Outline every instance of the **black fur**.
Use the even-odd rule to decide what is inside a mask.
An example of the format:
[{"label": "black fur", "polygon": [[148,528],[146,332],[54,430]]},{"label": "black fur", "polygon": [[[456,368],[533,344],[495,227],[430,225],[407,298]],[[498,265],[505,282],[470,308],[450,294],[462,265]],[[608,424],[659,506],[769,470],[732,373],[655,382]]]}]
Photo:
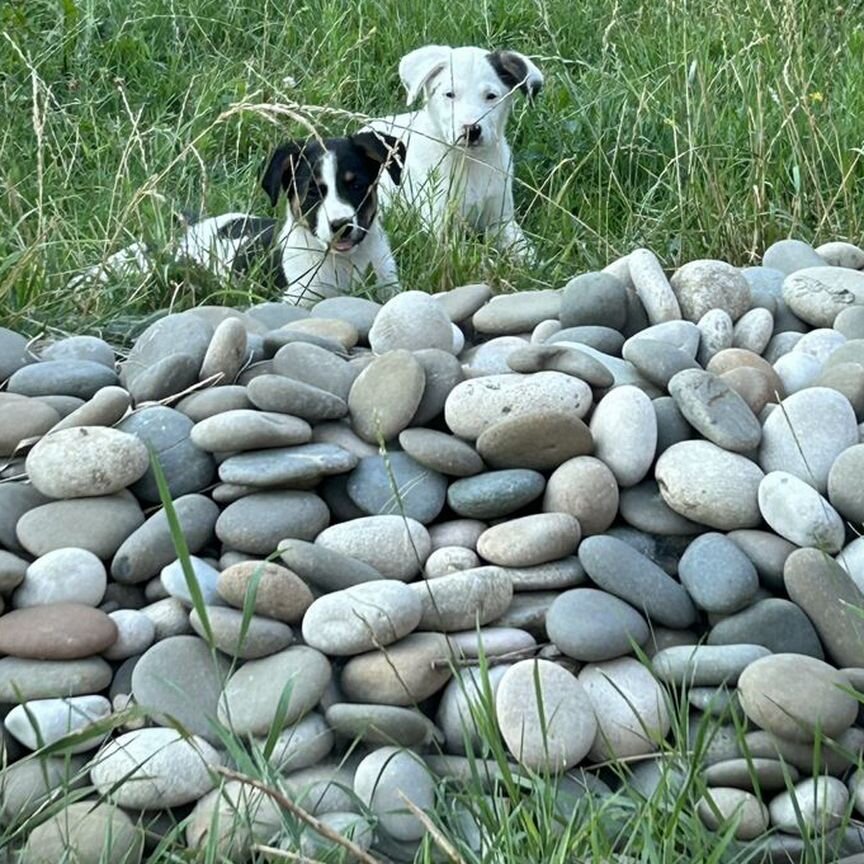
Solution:
[{"label": "black fur", "polygon": [[527,82],[528,70],[523,60],[513,52],[505,50],[497,50],[487,55],[487,59],[502,82],[506,86],[511,90],[518,89],[529,98],[537,97],[542,88],[542,84],[535,82]]},{"label": "black fur", "polygon": [[242,276],[254,270],[260,277],[273,282],[280,290],[288,286],[282,267],[281,250],[276,246],[278,224],[277,220],[272,218],[250,216],[237,219],[221,227],[218,233],[220,237],[227,239],[249,238],[238,251],[232,265],[232,271]]}]

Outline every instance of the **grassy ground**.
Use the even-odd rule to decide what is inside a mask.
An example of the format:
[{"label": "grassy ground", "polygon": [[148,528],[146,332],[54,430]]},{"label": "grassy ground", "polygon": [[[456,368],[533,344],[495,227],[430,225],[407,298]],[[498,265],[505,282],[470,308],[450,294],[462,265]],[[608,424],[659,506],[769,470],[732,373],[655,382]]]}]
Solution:
[{"label": "grassy ground", "polygon": [[600,267],[637,245],[649,245],[669,265],[702,255],[749,263],[768,243],[790,234],[814,240],[860,238],[864,221],[864,88],[860,87],[864,3],[820,0],[651,0],[308,0],[5,0],[0,9],[0,322],[32,331],[45,322],[68,330],[96,328],[121,314],[139,315],[170,304],[247,302],[260,294],[256,285],[183,284],[167,273],[144,284],[122,284],[68,295],[62,288],[69,274],[139,236],[163,246],[177,226],[172,212],[212,213],[234,208],[269,211],[255,179],[262,159],[280,138],[302,133],[304,120],[332,133],[356,126],[362,118],[397,108],[403,99],[395,68],[401,54],[428,41],[514,47],[536,57],[549,83],[536,108],[519,108],[511,129],[518,161],[517,204],[522,220],[540,247],[544,265],[524,272],[498,260],[479,242],[437,249],[408,225],[390,225],[405,286],[432,291],[470,280],[490,279],[500,288],[557,285],[575,272]]}]

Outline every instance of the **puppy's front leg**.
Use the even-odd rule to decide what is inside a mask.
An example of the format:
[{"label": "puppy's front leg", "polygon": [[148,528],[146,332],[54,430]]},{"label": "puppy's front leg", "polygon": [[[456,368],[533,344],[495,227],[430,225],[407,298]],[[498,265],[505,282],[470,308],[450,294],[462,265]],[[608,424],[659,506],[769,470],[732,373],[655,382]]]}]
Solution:
[{"label": "puppy's front leg", "polygon": [[374,240],[374,246],[372,251],[371,262],[372,268],[378,282],[376,294],[382,299],[387,301],[400,292],[400,286],[397,266],[387,236],[379,230],[374,238],[370,237],[369,240]]},{"label": "puppy's front leg", "polygon": [[498,248],[519,262],[525,264],[531,264],[536,262],[536,251],[531,241],[527,238],[515,219],[511,219],[499,225],[495,237],[495,243]]}]

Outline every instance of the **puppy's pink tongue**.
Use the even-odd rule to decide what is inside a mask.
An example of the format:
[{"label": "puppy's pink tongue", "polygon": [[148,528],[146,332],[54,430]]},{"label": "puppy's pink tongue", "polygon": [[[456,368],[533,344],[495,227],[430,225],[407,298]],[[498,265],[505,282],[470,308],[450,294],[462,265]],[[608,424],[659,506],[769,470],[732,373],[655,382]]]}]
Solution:
[{"label": "puppy's pink tongue", "polygon": [[348,251],[353,247],[353,243],[349,240],[338,240],[333,243],[333,248],[337,251],[343,252]]}]

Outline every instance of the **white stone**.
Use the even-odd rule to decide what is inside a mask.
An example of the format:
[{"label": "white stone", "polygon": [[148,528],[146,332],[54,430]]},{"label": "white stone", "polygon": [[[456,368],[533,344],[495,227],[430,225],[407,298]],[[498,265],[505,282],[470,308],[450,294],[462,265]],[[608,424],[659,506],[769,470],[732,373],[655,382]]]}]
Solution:
[{"label": "white stone", "polygon": [[[26,747],[31,750],[53,745],[71,734],[82,733],[98,721],[105,720],[111,713],[111,705],[108,699],[97,695],[86,695],[74,697],[34,700],[15,706],[6,716],[4,722],[7,731]],[[108,730],[103,734],[93,735],[86,740],[63,748],[63,752],[73,754],[84,752],[98,748]]]},{"label": "white stone", "polygon": [[628,487],[637,484],[645,477],[653,462],[657,443],[657,419],[651,399],[637,387],[623,386],[610,391],[598,404],[590,421],[590,429],[595,441],[595,456],[609,467],[621,487]]}]

